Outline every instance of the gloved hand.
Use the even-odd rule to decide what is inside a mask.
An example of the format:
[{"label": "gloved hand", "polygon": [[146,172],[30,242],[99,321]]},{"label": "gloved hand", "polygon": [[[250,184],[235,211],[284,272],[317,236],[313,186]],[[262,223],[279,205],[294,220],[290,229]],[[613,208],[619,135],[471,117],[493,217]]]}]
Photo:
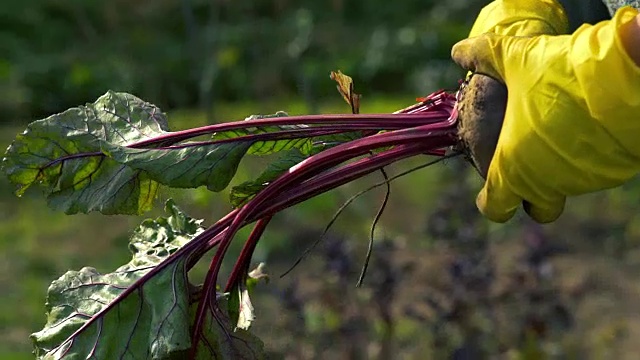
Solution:
[{"label": "gloved hand", "polygon": [[565,34],[568,28],[568,20],[563,8],[556,0],[495,0],[483,8],[476,20],[468,37],[474,37],[488,32],[501,35],[524,36],[547,34]]},{"label": "gloved hand", "polygon": [[622,44],[629,21],[634,21],[638,11],[630,7],[620,8],[611,20],[592,25],[584,25],[571,35],[523,37],[516,37],[487,34],[461,41],[452,48],[452,57],[461,67],[488,75],[506,84],[509,92],[504,122],[495,153],[490,165],[486,182],[477,199],[478,209],[491,220],[503,223],[511,218],[523,200],[529,204],[525,208],[531,217],[542,223],[554,221],[563,211],[566,197],[619,186],[640,171],[640,67],[634,63]]},{"label": "gloved hand", "polygon": [[[568,20],[563,8],[556,0],[494,0],[483,8],[474,23],[470,32],[469,37],[474,37],[486,33],[492,33],[501,35],[522,36],[530,36],[546,34],[552,35],[563,34],[568,30]],[[466,76],[471,76],[471,71]]]}]

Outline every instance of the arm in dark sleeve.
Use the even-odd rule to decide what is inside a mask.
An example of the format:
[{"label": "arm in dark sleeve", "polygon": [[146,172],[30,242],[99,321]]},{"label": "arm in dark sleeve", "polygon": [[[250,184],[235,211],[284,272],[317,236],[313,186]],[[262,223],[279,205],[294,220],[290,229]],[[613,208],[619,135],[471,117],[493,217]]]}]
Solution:
[{"label": "arm in dark sleeve", "polygon": [[584,23],[594,24],[604,20],[609,20],[618,7],[632,3],[638,3],[640,0],[636,1],[622,0],[558,0],[565,9],[569,22],[569,32],[571,33]]}]

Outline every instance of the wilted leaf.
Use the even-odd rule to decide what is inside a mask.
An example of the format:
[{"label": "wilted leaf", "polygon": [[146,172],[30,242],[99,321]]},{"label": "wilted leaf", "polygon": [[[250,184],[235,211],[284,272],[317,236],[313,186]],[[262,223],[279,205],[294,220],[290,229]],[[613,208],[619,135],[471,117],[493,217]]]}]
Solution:
[{"label": "wilted leaf", "polygon": [[255,319],[254,308],[250,299],[250,296],[257,283],[261,280],[267,282],[269,281],[269,276],[264,271],[265,263],[260,263],[257,267],[246,275],[244,280],[239,283],[232,292],[229,298],[228,309],[231,321],[236,321],[236,327],[239,329],[248,330],[251,324]]},{"label": "wilted leaf", "polygon": [[101,315],[82,331],[75,332],[95,315],[105,308],[137,280],[153,271],[156,266],[187,243],[203,230],[200,220],[195,220],[182,213],[170,199],[165,208],[170,217],[145,220],[133,234],[129,247],[133,255],[130,262],[111,273],[101,274],[92,268],[86,267],[78,271],[70,271],[52,283],[48,291],[47,308],[47,322],[44,329],[32,335],[37,358],[73,359],[77,358],[108,359],[165,359],[184,353],[191,345],[190,330],[191,326],[189,288],[186,264],[188,256],[179,257]]},{"label": "wilted leaf", "polygon": [[353,114],[359,114],[360,101],[361,95],[354,93],[354,83],[352,78],[344,74],[339,70],[336,72],[331,71],[330,78],[338,83],[336,87],[344,99],[350,106]]},{"label": "wilted leaf", "polygon": [[256,284],[260,281],[265,281],[263,282],[268,283],[270,278],[269,276],[265,271],[265,267],[266,267],[265,263],[260,262],[256,268],[248,273],[247,284],[250,292]]},{"label": "wilted leaf", "polygon": [[249,291],[247,288],[246,284],[240,284],[238,289],[239,297],[239,314],[237,324],[237,328],[245,330],[248,330],[251,324],[255,319],[254,308],[251,302],[250,297]]}]

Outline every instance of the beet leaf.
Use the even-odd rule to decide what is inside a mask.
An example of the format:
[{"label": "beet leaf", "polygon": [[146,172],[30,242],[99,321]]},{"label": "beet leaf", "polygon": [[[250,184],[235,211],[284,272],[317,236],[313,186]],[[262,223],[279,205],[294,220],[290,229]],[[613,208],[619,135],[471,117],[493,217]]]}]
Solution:
[{"label": "beet leaf", "polygon": [[106,214],[139,214],[151,208],[159,185],[145,173],[122,165],[104,156],[101,151],[102,144],[123,145],[166,133],[168,129],[165,115],[156,107],[128,94],[108,92],[92,104],[69,109],[63,112],[32,123],[20,134],[9,148],[3,161],[3,167],[11,182],[19,186],[17,194],[22,195],[31,185],[38,184],[44,188],[50,207],[71,214],[81,212],[99,211]]},{"label": "beet leaf", "polygon": [[[298,149],[303,153],[309,153],[312,146],[312,139],[307,137],[300,137],[289,139],[277,140],[257,141],[252,144],[247,153],[253,155],[269,155],[280,151],[284,151],[292,149]],[[255,134],[261,134],[270,133],[278,131],[286,131],[304,129],[310,127],[303,125],[285,125],[276,127],[252,127],[221,132],[213,136],[213,139],[230,139]],[[283,117],[288,116],[287,113],[280,111],[275,114],[269,115],[252,115],[244,120],[249,121],[268,118]]]},{"label": "beet leaf", "polygon": [[[101,274],[92,268],[86,267],[78,271],[70,271],[52,283],[48,291],[47,306],[47,323],[44,329],[32,335],[37,357],[41,359],[52,358],[145,359],[164,359],[185,357],[189,353],[192,342],[190,333],[195,309],[193,305],[193,286],[189,284],[187,275],[190,253],[171,259],[172,255],[204,230],[200,220],[193,219],[184,214],[170,199],[165,209],[169,217],[145,220],[134,233],[129,244],[132,254],[132,260],[111,273]],[[245,358],[258,359],[263,345],[258,339],[246,332],[234,332],[234,327],[227,324],[210,323],[201,334],[204,339],[197,350],[201,359],[207,359],[221,355],[229,359],[242,358],[242,354],[249,353]],[[142,282],[143,277],[150,274],[163,261],[171,263]],[[226,295],[218,294],[216,301],[226,303]]]},{"label": "beet leaf", "polygon": [[256,179],[244,182],[232,188],[230,194],[230,202],[234,207],[238,207],[250,200],[260,191],[270,184],[270,183],[292,167],[308,157],[309,156],[304,154],[298,149],[292,149],[286,152],[285,152],[277,159],[269,164],[267,167]]}]

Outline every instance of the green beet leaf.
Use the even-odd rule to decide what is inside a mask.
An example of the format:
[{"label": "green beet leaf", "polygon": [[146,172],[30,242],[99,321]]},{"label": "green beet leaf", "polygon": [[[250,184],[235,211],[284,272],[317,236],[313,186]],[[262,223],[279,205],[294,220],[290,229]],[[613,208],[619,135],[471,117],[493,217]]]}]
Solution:
[{"label": "green beet leaf", "polygon": [[[31,335],[37,359],[82,359],[89,358],[98,360],[123,359],[184,359],[191,353],[192,341],[191,334],[197,304],[194,300],[194,286],[189,283],[187,276],[188,267],[197,246],[192,246],[190,251],[181,251],[195,242],[194,238],[203,232],[202,221],[187,217],[170,199],[164,207],[169,217],[145,220],[134,233],[128,245],[133,255],[131,261],[111,273],[101,274],[92,268],[86,267],[78,271],[70,271],[52,283],[48,291],[47,304],[47,322],[44,329]],[[221,312],[216,319],[210,310],[203,321],[204,326],[196,341],[196,359],[264,359],[264,344],[256,337],[246,331],[230,326],[229,316]],[[217,294],[218,301],[226,305],[226,295]]]},{"label": "green beet leaf", "polygon": [[[303,153],[308,154],[312,149],[313,143],[311,138],[296,138],[292,139],[286,139],[262,141],[254,141],[246,153],[253,155],[269,155],[278,152],[294,149],[298,149]],[[226,131],[218,133],[213,136],[213,140],[230,139],[242,136],[268,133],[307,128],[305,125],[285,125],[281,126],[269,126],[255,127]],[[253,120],[289,116],[286,112],[281,111],[274,114],[268,115],[251,115],[244,120]]]},{"label": "green beet leaf", "polygon": [[[133,255],[131,261],[111,273],[101,274],[92,268],[86,267],[78,271],[70,271],[52,283],[48,291],[47,304],[47,322],[44,329],[31,335],[37,359],[65,359],[90,358],[98,360],[106,359],[184,359],[191,353],[192,341],[191,334],[197,303],[193,301],[194,286],[189,283],[187,273],[194,251],[200,248],[192,246],[192,250],[179,252],[195,242],[194,238],[205,230],[200,222],[185,215],[170,199],[165,209],[169,216],[165,218],[149,219],[144,221],[133,234],[129,246]],[[196,359],[264,359],[264,345],[258,338],[241,329],[234,330],[226,314],[220,314],[216,319],[211,312],[207,312],[203,328],[196,342]],[[224,295],[218,294],[219,301],[225,301]]]},{"label": "green beet leaf", "polygon": [[[351,132],[340,134],[330,135],[316,138],[314,143],[310,143],[309,146],[288,148],[279,158],[269,164],[261,174],[255,180],[246,181],[233,187],[230,192],[230,203],[235,207],[239,207],[251,199],[259,192],[284,173],[307,158],[329,148],[361,137],[361,133],[357,132]],[[304,140],[311,141],[309,138]]]},{"label": "green beet leaf", "polygon": [[91,358],[96,359],[164,359],[186,351],[191,345],[189,287],[186,271],[187,255],[175,260],[93,321],[90,325],[78,333],[75,332],[90,319],[104,309],[124,291],[187,243],[203,230],[200,220],[195,220],[183,214],[170,199],[165,207],[170,217],[146,220],[140,225],[131,238],[129,247],[133,255],[131,261],[111,273],[101,274],[92,268],[86,267],[78,271],[70,271],[52,283],[48,291],[47,308],[47,323],[44,329],[31,336],[39,359],[53,358],[58,359]]},{"label": "green beet leaf", "polygon": [[177,188],[194,188],[205,184],[209,190],[218,192],[224,189],[229,184],[236,172],[240,162],[251,145],[248,141],[230,143],[203,145],[195,143],[191,144],[186,143],[176,147],[162,149],[142,149],[130,148],[108,144],[103,144],[103,151],[111,158],[118,162],[138,171],[142,171],[145,175],[162,184]]},{"label": "green beet leaf", "polygon": [[30,186],[37,184],[44,188],[50,207],[71,214],[81,212],[99,211],[106,214],[139,214],[150,209],[159,185],[141,171],[123,166],[104,156],[100,151],[102,142],[123,145],[142,140],[168,132],[166,116],[156,107],[129,94],[108,92],[92,104],[69,109],[63,112],[29,124],[26,130],[18,136],[9,148],[3,161],[3,167],[11,182],[19,186],[17,194],[22,195]]},{"label": "green beet leaf", "polygon": [[98,211],[104,214],[140,214],[151,209],[160,184],[182,188],[195,188],[203,185],[214,191],[220,191],[228,185],[235,173],[239,162],[252,144],[247,142],[202,145],[184,144],[163,147],[162,141],[144,148],[127,147],[141,141],[150,141],[157,137],[171,135],[165,115],[157,107],[129,94],[109,91],[92,104],[69,109],[63,112],[29,124],[25,132],[19,135],[7,150],[2,167],[12,183],[18,186],[17,195],[22,195],[30,186],[37,185],[43,188],[50,207],[71,214]]},{"label": "green beet leaf", "polygon": [[230,192],[230,202],[235,207],[239,207],[251,199],[260,191],[281,175],[292,167],[308,157],[299,150],[294,148],[284,153],[276,160],[270,163],[262,173],[254,180],[247,181],[233,187]]}]

